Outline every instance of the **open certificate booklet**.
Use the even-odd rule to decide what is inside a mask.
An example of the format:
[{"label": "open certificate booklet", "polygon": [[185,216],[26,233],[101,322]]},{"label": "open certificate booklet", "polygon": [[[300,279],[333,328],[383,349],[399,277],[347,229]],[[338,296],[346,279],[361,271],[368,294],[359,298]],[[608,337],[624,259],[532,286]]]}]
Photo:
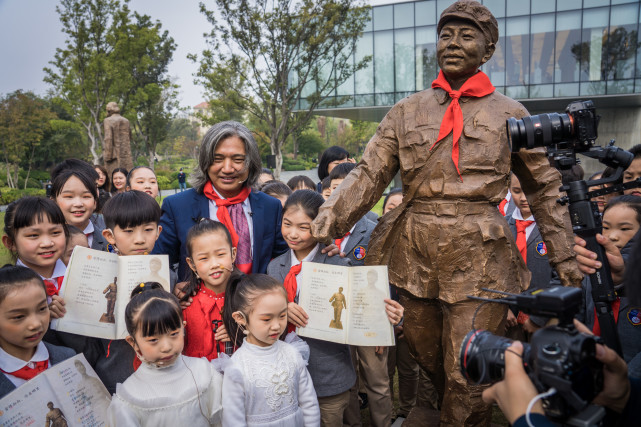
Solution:
[{"label": "open certificate booklet", "polygon": [[82,354],[80,354],[53,366],[13,391],[0,400],[0,426],[5,427],[32,426],[75,426],[98,427],[107,425],[107,411],[111,401],[111,397],[105,387]]},{"label": "open certificate booklet", "polygon": [[169,263],[168,255],[144,255],[122,256],[102,251],[76,246],[71,257],[60,292],[66,303],[66,313],[63,318],[52,321],[52,329],[64,332],[107,339],[124,339],[127,335],[124,315],[126,306],[129,301],[132,290],[142,282],[159,282],[168,292],[170,288]]},{"label": "open certificate booklet", "polygon": [[384,298],[390,298],[387,266],[368,266],[350,267],[304,262],[301,271],[302,275],[298,303],[309,316],[307,327],[296,329],[299,336],[358,346],[393,346],[395,342],[393,328],[386,316]]}]

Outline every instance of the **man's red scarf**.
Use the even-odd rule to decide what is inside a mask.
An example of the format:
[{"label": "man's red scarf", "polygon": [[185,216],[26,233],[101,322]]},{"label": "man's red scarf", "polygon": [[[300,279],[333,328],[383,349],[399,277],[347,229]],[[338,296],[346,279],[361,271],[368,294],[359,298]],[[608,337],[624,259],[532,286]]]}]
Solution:
[{"label": "man's red scarf", "polygon": [[452,90],[442,71],[440,71],[437,79],[432,82],[432,88],[440,88],[444,90],[448,93],[452,100],[445,113],[441,124],[437,140],[432,146],[430,150],[440,141],[453,132],[453,137],[452,158],[458,174],[462,179],[459,167],[459,142],[463,129],[464,124],[462,111],[459,102],[460,96],[475,97],[482,97],[493,93],[495,89],[486,74],[480,71],[468,79],[458,91]]},{"label": "man's red scarf", "polygon": [[[243,203],[249,195],[251,191],[251,187],[245,187],[234,197],[223,199],[217,194],[210,180],[205,185],[203,191],[205,196],[209,199],[214,201],[218,209],[216,215],[218,219],[229,231],[232,239],[232,245],[236,248],[238,247],[239,237],[234,227],[227,207],[236,204]],[[252,267],[251,263],[247,265],[243,265],[237,264],[240,270],[247,274],[251,273]]]}]

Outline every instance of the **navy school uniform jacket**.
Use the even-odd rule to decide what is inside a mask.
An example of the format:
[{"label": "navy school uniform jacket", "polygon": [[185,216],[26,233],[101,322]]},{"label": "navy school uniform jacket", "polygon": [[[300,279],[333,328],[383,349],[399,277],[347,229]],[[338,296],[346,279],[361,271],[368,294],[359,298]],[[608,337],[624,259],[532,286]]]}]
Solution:
[{"label": "navy school uniform jacket", "polygon": [[[189,229],[202,218],[209,218],[209,200],[204,194],[198,193],[194,188],[171,196],[163,201],[160,224],[163,228],[152,252],[156,254],[169,254],[170,265],[178,263],[178,280],[185,280],[185,274],[189,271],[186,262],[186,237]],[[249,196],[249,201],[252,212],[253,228],[252,273],[265,273],[270,260],[285,252],[288,248],[281,234],[282,206],[280,201],[261,192],[252,191]]]},{"label": "navy school uniform jacket", "polygon": [[[529,290],[534,290],[548,288],[550,285],[553,269],[549,262],[547,254],[547,249],[537,225],[535,225],[527,240],[527,266],[532,274]],[[516,241],[516,221],[510,214],[506,219]]]},{"label": "navy school uniform jacket", "polygon": [[[550,263],[547,254],[547,249],[537,225],[535,224],[534,228],[530,234],[526,243],[527,255],[526,264],[531,273],[531,278],[530,285],[528,289],[530,291],[547,288],[555,284],[550,281],[557,275]],[[505,216],[515,240],[517,235],[516,224],[516,220],[510,215]],[[544,317],[531,315],[530,320],[538,326],[544,326],[549,319]]]},{"label": "navy school uniform jacket", "polygon": [[[64,347],[54,345],[44,342],[45,347],[46,347],[49,354],[49,361],[52,366],[72,357],[76,354],[72,349]],[[16,389],[16,387],[4,374],[0,374],[0,399],[6,395]]]},{"label": "navy school uniform jacket", "polygon": [[[301,337],[310,346],[310,357],[307,367],[313,382],[318,397],[334,396],[348,390],[355,384],[356,376],[352,362],[350,350],[348,345],[341,344],[309,338]],[[270,262],[266,273],[283,283],[291,267],[291,251],[289,250],[282,255]],[[325,245],[321,244],[312,262],[335,265],[351,266],[349,259],[336,256],[329,257],[321,252]]]},{"label": "navy school uniform jacket", "polygon": [[102,232],[105,228],[104,222],[101,218],[96,215],[92,215],[90,219],[94,226],[93,237],[91,248],[92,249],[103,251],[108,251],[108,243],[102,234]]},{"label": "navy school uniform jacket", "polygon": [[377,224],[368,219],[364,215],[356,224],[353,231],[350,235],[343,251],[350,260],[352,265],[356,266],[360,266],[364,265],[365,259],[368,249],[368,245],[371,234]]}]

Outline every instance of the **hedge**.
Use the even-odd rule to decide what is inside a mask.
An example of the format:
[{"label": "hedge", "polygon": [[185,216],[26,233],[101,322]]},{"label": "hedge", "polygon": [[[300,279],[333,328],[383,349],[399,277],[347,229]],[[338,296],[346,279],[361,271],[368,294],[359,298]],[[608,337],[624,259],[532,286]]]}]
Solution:
[{"label": "hedge", "polygon": [[26,188],[26,190],[20,189],[11,189],[7,187],[2,187],[0,190],[1,194],[0,203],[3,204],[8,204],[24,196],[45,196],[47,192],[43,189]]}]

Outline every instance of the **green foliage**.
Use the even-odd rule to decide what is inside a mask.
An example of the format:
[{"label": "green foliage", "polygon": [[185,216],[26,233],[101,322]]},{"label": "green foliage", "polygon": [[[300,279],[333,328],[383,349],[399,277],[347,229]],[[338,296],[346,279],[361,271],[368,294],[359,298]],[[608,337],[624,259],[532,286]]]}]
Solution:
[{"label": "green foliage", "polygon": [[2,187],[0,190],[1,194],[0,203],[4,204],[8,204],[24,196],[46,196],[46,191],[40,187],[39,189],[33,188],[27,188],[26,190],[7,188],[9,187]]},{"label": "green foliage", "polygon": [[52,132],[51,123],[56,117],[43,100],[29,92],[17,91],[0,100],[0,145],[6,170],[7,182],[10,187],[15,188],[19,185],[18,178],[19,166],[27,167],[28,172],[31,168],[36,154],[40,152],[43,140]]},{"label": "green foliage", "polygon": [[[281,150],[290,135],[300,133],[308,124],[314,110],[322,104],[328,105],[347,101],[346,97],[331,97],[337,88],[356,71],[364,67],[371,57],[367,57],[355,64],[352,53],[370,15],[370,8],[352,0],[261,0],[249,1],[215,0],[216,11],[209,11],[201,2],[201,9],[213,27],[208,37],[210,46],[199,58],[192,54],[191,59],[200,63],[196,78],[204,88],[214,110],[241,111],[263,123],[265,127],[260,130],[270,142],[271,150],[277,157],[276,175],[279,174],[282,158]],[[294,113],[297,99],[305,98],[307,110]]]},{"label": "green foliage", "polygon": [[298,151],[299,154],[303,155],[306,159],[311,158],[318,158],[320,154],[325,148],[323,139],[321,138],[320,134],[317,130],[311,129],[305,129],[297,139]]},{"label": "green foliage", "polygon": [[175,49],[175,43],[166,31],[161,33],[161,23],[152,21],[149,16],[130,12],[126,0],[122,3],[117,0],[61,0],[57,9],[66,38],[64,47],[58,48],[49,68],[45,68],[45,81],[51,84],[61,106],[70,118],[80,124],[89,141],[89,149],[94,163],[98,162],[104,136],[102,127],[107,101],[115,101],[120,103],[122,115],[129,118],[135,134],[132,150],[135,158],[141,152],[148,158],[147,166],[153,167],[153,159],[158,142],[164,139],[172,109],[176,106],[176,86],[172,84],[166,74],[168,65]]},{"label": "green foliage", "polygon": [[163,190],[171,189],[172,187],[170,186],[171,182],[171,180],[165,176],[157,176],[157,182],[160,189]]},{"label": "green foliage", "polygon": [[284,158],[282,168],[286,171],[293,171],[308,170],[312,169],[317,166],[315,163],[301,159],[293,160],[295,159]]},{"label": "green foliage", "polygon": [[56,8],[62,24],[63,31],[67,37],[63,48],[57,48],[54,58],[50,63],[54,68],[45,68],[45,81],[52,85],[55,93],[62,101],[67,112],[82,125],[90,141],[90,150],[95,163],[98,159],[98,154],[103,138],[101,125],[106,104],[114,83],[128,71],[119,69],[114,66],[114,49],[120,37],[118,30],[119,22],[128,16],[128,9],[116,0],[61,0]]}]

